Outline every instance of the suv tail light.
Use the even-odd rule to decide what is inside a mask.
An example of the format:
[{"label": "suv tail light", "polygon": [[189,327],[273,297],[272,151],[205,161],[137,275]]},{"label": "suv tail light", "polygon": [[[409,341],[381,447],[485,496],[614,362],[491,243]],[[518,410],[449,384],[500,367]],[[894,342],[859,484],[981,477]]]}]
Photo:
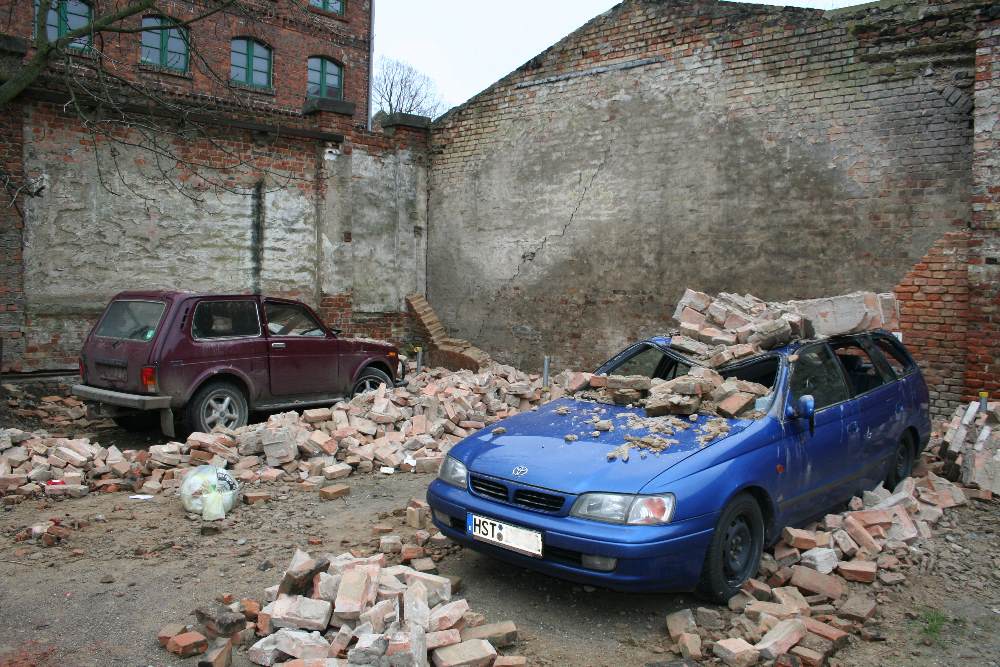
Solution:
[{"label": "suv tail light", "polygon": [[156,393],[158,389],[157,384],[156,367],[152,366],[146,366],[141,369],[140,380],[144,390],[150,393]]}]

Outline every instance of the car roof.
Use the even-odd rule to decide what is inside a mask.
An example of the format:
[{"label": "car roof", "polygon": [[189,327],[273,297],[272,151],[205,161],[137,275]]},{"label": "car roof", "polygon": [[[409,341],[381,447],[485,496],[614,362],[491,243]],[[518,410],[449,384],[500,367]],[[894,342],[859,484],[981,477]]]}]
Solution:
[{"label": "car roof", "polygon": [[264,298],[287,302],[297,302],[293,299],[269,296],[258,293],[224,293],[200,292],[177,290],[128,290],[116,294],[112,299],[155,299],[180,300],[200,298]]},{"label": "car roof", "polygon": [[[882,329],[873,329],[865,331],[826,337],[817,337],[805,339],[798,339],[779,347],[763,351],[754,355],[743,357],[730,363],[741,363],[769,356],[777,355],[786,357],[793,354],[803,347],[815,343],[850,339],[859,335],[876,333],[889,336],[893,336],[892,332]],[[670,347],[671,334],[664,334],[651,337],[642,342],[651,343],[663,347]],[[685,357],[689,357],[678,351],[673,351]]]}]

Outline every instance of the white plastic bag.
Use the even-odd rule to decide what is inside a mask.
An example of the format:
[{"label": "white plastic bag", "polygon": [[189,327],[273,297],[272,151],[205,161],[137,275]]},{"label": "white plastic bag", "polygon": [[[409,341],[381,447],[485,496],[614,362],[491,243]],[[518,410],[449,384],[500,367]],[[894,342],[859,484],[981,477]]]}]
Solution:
[{"label": "white plastic bag", "polygon": [[182,502],[187,511],[201,514],[204,520],[221,520],[239,502],[240,488],[235,478],[226,470],[205,464],[186,474],[180,490]]}]

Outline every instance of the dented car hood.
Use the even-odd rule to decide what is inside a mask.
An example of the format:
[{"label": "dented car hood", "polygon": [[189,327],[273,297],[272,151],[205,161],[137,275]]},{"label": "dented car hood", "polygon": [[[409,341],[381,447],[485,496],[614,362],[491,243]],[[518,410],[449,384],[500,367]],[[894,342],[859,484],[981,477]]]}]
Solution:
[{"label": "dented car hood", "polygon": [[[570,494],[589,492],[635,493],[658,475],[704,448],[714,446],[726,435],[703,445],[697,439],[703,433],[698,427],[717,417],[702,415],[690,427],[662,437],[678,441],[659,453],[632,447],[626,460],[608,460],[608,453],[627,443],[626,436],[641,437],[651,433],[645,428],[628,428],[625,415],[632,414],[645,419],[645,411],[640,407],[627,407],[563,398],[540,406],[536,411],[526,412],[507,418],[468,437],[451,450],[450,454],[465,463],[471,473],[477,473]],[[595,415],[614,423],[614,430],[593,436]],[[752,423],[747,420],[728,419],[731,436]],[[513,470],[523,466],[528,472],[515,477]],[[576,441],[567,441],[565,435],[577,435]],[[505,432],[494,434],[496,427],[502,427]]]}]

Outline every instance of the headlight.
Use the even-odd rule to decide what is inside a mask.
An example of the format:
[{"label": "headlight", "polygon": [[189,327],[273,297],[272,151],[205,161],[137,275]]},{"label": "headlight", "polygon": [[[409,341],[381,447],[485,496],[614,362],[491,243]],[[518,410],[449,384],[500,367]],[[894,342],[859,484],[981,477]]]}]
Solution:
[{"label": "headlight", "polygon": [[448,484],[464,489],[467,487],[467,479],[468,475],[466,466],[455,458],[447,456],[441,466],[438,475],[438,479]]},{"label": "headlight", "polygon": [[570,514],[577,517],[613,523],[624,523],[634,525],[652,525],[669,523],[672,517],[676,500],[672,494],[653,496],[642,496],[602,493],[589,493],[580,496],[574,504]]}]

